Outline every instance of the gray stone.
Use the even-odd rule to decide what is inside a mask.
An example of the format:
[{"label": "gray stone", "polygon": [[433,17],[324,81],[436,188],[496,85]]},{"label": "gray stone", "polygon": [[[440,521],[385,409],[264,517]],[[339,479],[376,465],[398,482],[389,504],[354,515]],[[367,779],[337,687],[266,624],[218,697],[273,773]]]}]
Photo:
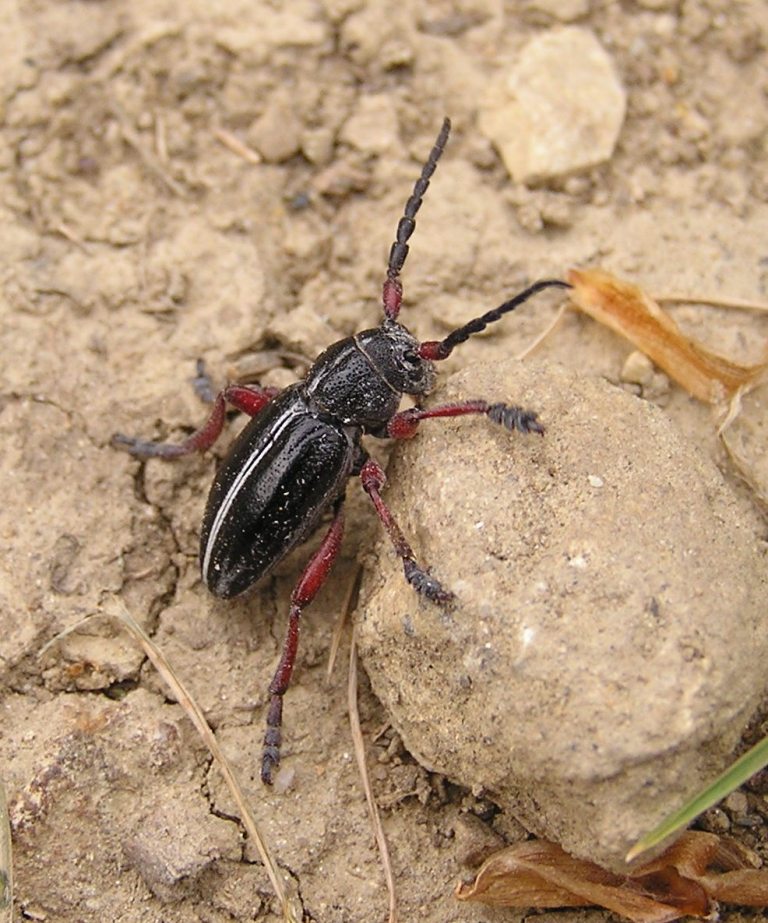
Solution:
[{"label": "gray stone", "polygon": [[454,609],[444,610],[416,597],[387,541],[381,541],[362,588],[359,623],[360,648],[372,684],[408,748],[424,765],[476,790],[482,789],[532,831],[557,842],[576,855],[619,868],[629,845],[729,763],[733,746],[764,693],[768,647],[766,562],[751,515],[736,501],[713,464],[687,443],[659,409],[611,386],[553,366],[509,363],[470,368],[452,378],[434,402],[482,396],[537,409],[547,430],[543,437],[506,432],[481,418],[423,422],[419,434],[395,455],[386,498],[418,556],[456,596]]}]

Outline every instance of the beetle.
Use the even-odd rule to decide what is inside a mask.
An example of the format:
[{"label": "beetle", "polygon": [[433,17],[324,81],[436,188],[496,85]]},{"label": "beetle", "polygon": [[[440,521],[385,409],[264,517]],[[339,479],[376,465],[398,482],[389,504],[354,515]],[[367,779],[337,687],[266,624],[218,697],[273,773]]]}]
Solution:
[{"label": "beetle", "polygon": [[[513,405],[472,400],[422,408],[417,402],[432,390],[436,377],[435,363],[448,357],[454,348],[546,288],[571,286],[555,278],[538,281],[498,307],[457,328],[440,341],[419,341],[397,320],[404,295],[400,275],[407,256],[417,214],[449,135],[451,122],[446,119],[406,203],[391,249],[382,293],[383,319],[379,325],[333,343],[316,359],[304,379],[282,390],[230,383],[215,397],[210,415],[204,425],[179,444],[151,442],[115,433],[112,443],[137,457],[171,459],[210,448],[222,431],[228,404],[252,417],[235,440],[214,477],[203,516],[200,547],[202,581],[213,595],[226,600],[245,593],[317,528],[326,512],[333,511],[330,526],[292,591],[287,631],[281,656],[271,682],[260,777],[268,785],[280,761],[283,697],[289,685],[296,658],[301,615],[323,584],[340,549],[344,525],[344,499],[348,479],[358,475],[402,562],[405,578],[425,599],[444,606],[453,596],[420,563],[381,496],[386,474],[362,445],[362,436],[402,439],[413,437],[421,420],[480,413],[511,431],[543,434],[536,412]],[[400,411],[402,395],[413,395],[418,405]]]}]

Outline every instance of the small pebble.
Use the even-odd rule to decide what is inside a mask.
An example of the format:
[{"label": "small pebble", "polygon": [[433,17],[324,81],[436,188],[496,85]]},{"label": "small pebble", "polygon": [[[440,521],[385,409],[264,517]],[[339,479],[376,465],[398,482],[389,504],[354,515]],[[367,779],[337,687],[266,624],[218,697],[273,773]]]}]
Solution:
[{"label": "small pebble", "polygon": [[300,151],[302,136],[302,124],[285,100],[275,96],[269,102],[263,114],[251,126],[247,135],[248,144],[257,150],[268,163],[285,162]]},{"label": "small pebble", "polygon": [[621,381],[638,385],[645,386],[649,385],[653,379],[654,371],[654,367],[652,361],[642,352],[635,350],[626,359],[620,375]]},{"label": "small pebble", "polygon": [[734,814],[746,814],[749,808],[747,795],[740,791],[736,791],[728,795],[724,801],[724,807]]},{"label": "small pebble", "polygon": [[701,819],[701,827],[708,832],[720,834],[725,833],[730,829],[730,820],[724,811],[720,807],[715,807],[706,812]]}]

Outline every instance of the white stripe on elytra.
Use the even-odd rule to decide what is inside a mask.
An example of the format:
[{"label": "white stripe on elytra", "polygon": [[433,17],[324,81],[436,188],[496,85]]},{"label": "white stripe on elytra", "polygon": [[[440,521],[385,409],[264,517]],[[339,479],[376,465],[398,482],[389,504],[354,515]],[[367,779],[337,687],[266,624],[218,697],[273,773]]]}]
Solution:
[{"label": "white stripe on elytra", "polygon": [[254,451],[243,466],[228,491],[218,509],[209,534],[201,569],[204,583],[208,584],[208,572],[212,550],[216,542],[218,534],[227,515],[238,494],[267,451],[272,447],[292,418],[297,415],[299,411],[289,409],[284,412],[283,419],[279,421],[270,438],[262,448]]}]

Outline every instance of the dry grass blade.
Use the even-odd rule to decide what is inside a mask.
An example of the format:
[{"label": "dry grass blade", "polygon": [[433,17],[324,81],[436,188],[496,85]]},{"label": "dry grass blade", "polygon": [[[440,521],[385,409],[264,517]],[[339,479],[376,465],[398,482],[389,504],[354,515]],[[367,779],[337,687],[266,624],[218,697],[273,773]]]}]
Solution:
[{"label": "dry grass blade", "polygon": [[259,153],[248,146],[235,135],[223,128],[218,128],[213,131],[214,137],[218,140],[227,148],[247,162],[256,165],[261,164],[263,159]]},{"label": "dry grass blade", "polygon": [[11,923],[13,916],[13,882],[12,845],[9,815],[6,794],[4,784],[0,780],[0,923]]},{"label": "dry grass blade", "polygon": [[52,638],[42,647],[38,653],[39,658],[43,657],[61,641],[69,635],[76,632],[94,620],[101,616],[98,614],[93,614],[85,617],[77,622],[70,625],[63,629]]},{"label": "dry grass blade", "polygon": [[220,747],[199,706],[192,698],[173,670],[164,654],[129,613],[121,600],[113,598],[109,614],[114,616],[137,640],[190,719],[216,761],[238,807],[244,826],[256,846],[274,890],[280,902],[284,920],[288,923],[300,923],[303,915],[295,898],[288,895],[283,877],[257,827],[256,822],[238,779]]},{"label": "dry grass blade", "polygon": [[398,918],[395,886],[393,873],[386,839],[372,791],[366,763],[364,742],[360,722],[357,701],[357,648],[353,631],[350,649],[348,696],[349,719],[355,755],[362,781],[377,844],[381,857],[386,880],[389,898],[389,923],[397,923]]},{"label": "dry grass blade", "polygon": [[716,307],[748,311],[759,313],[768,313],[768,304],[745,299],[727,298],[704,295],[689,295],[678,293],[656,293],[655,300],[660,303],[668,303],[689,304],[693,303],[704,304]]},{"label": "dry grass blade", "polygon": [[682,333],[675,323],[652,298],[636,286],[616,278],[600,270],[571,270],[566,278],[573,286],[571,297],[576,307],[629,340],[693,396],[709,404],[722,404],[747,392],[768,378],[768,361],[754,366],[743,366],[709,350]]},{"label": "dry grass blade", "polygon": [[170,175],[158,156],[149,150],[144,143],[138,131],[134,129],[127,113],[118,102],[112,99],[111,110],[119,125],[123,139],[138,155],[147,170],[165,185],[167,189],[180,198],[187,198],[186,189]]},{"label": "dry grass blade", "polygon": [[740,757],[710,784],[696,794],[680,808],[666,817],[655,827],[641,838],[628,852],[625,861],[629,863],[680,832],[690,824],[701,814],[741,786],[751,777],[768,765],[768,738],[764,738]]},{"label": "dry grass blade", "polygon": [[536,336],[532,342],[516,355],[516,358],[521,361],[528,357],[531,354],[540,346],[542,342],[550,336],[558,326],[562,320],[568,308],[567,302],[562,304],[551,321],[543,331]]},{"label": "dry grass blade", "polygon": [[362,567],[358,564],[354,577],[349,586],[335,624],[330,647],[326,677],[330,680],[334,667],[344,630],[349,614],[354,606],[362,578]]}]

